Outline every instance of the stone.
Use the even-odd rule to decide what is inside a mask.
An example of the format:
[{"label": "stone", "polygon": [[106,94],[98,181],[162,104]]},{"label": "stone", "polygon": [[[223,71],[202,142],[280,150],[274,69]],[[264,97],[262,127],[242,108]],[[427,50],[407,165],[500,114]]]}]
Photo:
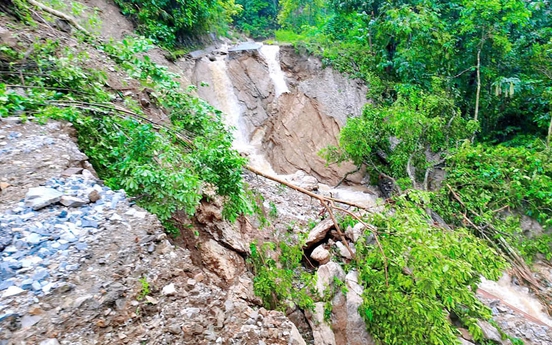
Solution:
[{"label": "stone", "polygon": [[2,296],[3,296],[3,298],[9,297],[21,294],[22,293],[26,291],[16,286],[9,286],[4,292]]},{"label": "stone", "polygon": [[33,233],[31,234],[25,238],[25,241],[28,243],[35,245],[41,242],[42,236],[36,233]]},{"label": "stone", "polygon": [[82,172],[83,178],[86,180],[97,180],[97,179],[91,171],[87,169],[83,169]]},{"label": "stone", "polygon": [[350,271],[345,278],[345,282],[348,289],[346,297],[346,310],[347,324],[346,328],[347,344],[352,345],[365,345],[374,344],[374,340],[366,330],[366,323],[358,311],[358,309],[363,302],[362,297],[363,288],[358,283],[358,271]]},{"label": "stone", "polygon": [[21,319],[21,327],[24,329],[29,328],[33,326],[37,323],[42,319],[42,316],[35,315],[35,316],[28,315],[24,315]]},{"label": "stone", "polygon": [[61,174],[62,177],[69,177],[73,175],[81,174],[83,170],[83,168],[73,167],[71,168],[69,168],[63,171]]},{"label": "stone", "polygon": [[344,282],[345,277],[345,273],[339,264],[331,261],[326,264],[319,267],[317,273],[318,277],[316,285],[316,288],[320,296],[323,296],[326,289],[334,283],[335,278],[339,279]]},{"label": "stone", "polygon": [[317,302],[313,311],[314,312],[306,311],[307,317],[312,330],[315,345],[337,345],[334,333],[331,328],[331,327],[324,319],[324,302]]},{"label": "stone", "polygon": [[478,325],[481,329],[483,333],[484,338],[495,342],[499,344],[502,344],[503,342],[501,338],[500,334],[497,329],[488,322],[486,321],[478,320],[477,323]]},{"label": "stone", "polygon": [[8,190],[6,189],[11,186],[9,183],[5,182],[0,182],[0,191]]},{"label": "stone", "polygon": [[[289,336],[288,345],[306,345],[305,341],[301,335],[297,327],[292,323],[290,332]],[[260,345],[260,341],[259,344]]]},{"label": "stone", "polygon": [[59,341],[57,339],[53,338],[50,338],[40,342],[39,345],[60,345]]},{"label": "stone", "polygon": [[224,219],[222,212],[223,207],[220,199],[216,198],[213,202],[202,202],[196,213],[195,217],[198,222],[203,225],[203,229],[210,233],[216,241],[225,243],[233,249],[240,253],[247,253],[249,246],[245,242],[237,222],[232,223]]},{"label": "stone", "polygon": [[298,170],[295,174],[291,175],[289,179],[290,179],[292,183],[300,187],[309,191],[315,191],[319,189],[319,185],[318,181],[315,177],[307,175],[304,171],[300,170]]},{"label": "stone", "polygon": [[328,232],[334,225],[332,219],[328,218],[317,225],[310,231],[305,244],[305,248],[310,248],[316,244],[322,241],[326,236]]},{"label": "stone", "polygon": [[[351,254],[347,248],[342,242],[339,241],[335,243],[335,244],[338,250],[338,251],[342,257],[348,260],[351,260],[352,258]],[[355,251],[354,247],[350,246],[351,249],[354,255]]]},{"label": "stone", "polygon": [[88,197],[91,203],[94,203],[101,199],[101,197],[100,193],[96,190],[92,190],[88,195]]},{"label": "stone", "polygon": [[362,223],[358,223],[353,227],[348,227],[346,231],[345,230],[345,235],[354,243],[356,243],[361,236],[362,238],[364,231],[365,227]]},{"label": "stone", "polygon": [[37,269],[33,277],[34,280],[39,281],[43,280],[50,276],[50,275],[47,269],[46,269],[40,268],[42,269]]},{"label": "stone", "polygon": [[325,249],[323,245],[320,245],[314,249],[310,256],[319,263],[321,264],[325,264],[330,261],[330,252],[326,249]]},{"label": "stone", "polygon": [[60,203],[63,205],[67,207],[80,207],[88,203],[88,201],[76,197],[63,195],[65,196],[61,196]]},{"label": "stone", "polygon": [[63,194],[55,189],[47,187],[37,187],[33,188],[30,188],[28,192],[25,197],[25,206],[30,207],[34,210],[38,210],[45,207],[55,203],[59,202]]},{"label": "stone", "polygon": [[168,296],[174,295],[176,293],[176,289],[174,283],[170,283],[172,284],[166,285],[167,286],[163,287],[162,292],[163,295]]},{"label": "stone", "polygon": [[216,274],[227,282],[233,281],[245,268],[245,262],[243,258],[235,252],[229,250],[224,247],[215,241],[210,239],[201,246],[200,248],[202,255],[202,259],[205,265],[208,269]]}]

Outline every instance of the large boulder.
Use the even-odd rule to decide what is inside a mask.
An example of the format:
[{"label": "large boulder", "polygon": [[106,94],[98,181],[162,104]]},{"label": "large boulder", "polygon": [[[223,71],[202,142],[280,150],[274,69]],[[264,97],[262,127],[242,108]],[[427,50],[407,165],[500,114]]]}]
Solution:
[{"label": "large boulder", "polygon": [[333,221],[329,217],[327,219],[321,222],[317,225],[310,231],[304,246],[308,249],[312,247],[323,240],[326,236],[328,232],[334,225]]}]

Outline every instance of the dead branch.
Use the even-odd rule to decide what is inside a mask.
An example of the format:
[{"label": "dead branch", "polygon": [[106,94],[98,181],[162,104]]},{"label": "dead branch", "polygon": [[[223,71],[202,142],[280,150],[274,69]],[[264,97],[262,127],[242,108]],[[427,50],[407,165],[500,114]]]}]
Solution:
[{"label": "dead branch", "polygon": [[383,247],[380,242],[378,236],[377,229],[373,226],[372,225],[365,222],[359,217],[352,212],[343,208],[342,208],[335,206],[332,202],[332,207],[335,209],[348,214],[354,218],[366,227],[372,233],[382,255],[382,256],[384,263],[384,268],[386,280],[386,286],[389,286],[388,271],[388,260],[384,252]]},{"label": "dead branch", "polygon": [[331,201],[364,210],[371,213],[375,213],[372,209],[375,207],[368,207],[364,206],[344,200],[328,197],[324,197],[317,194],[311,192],[303,188],[294,185],[286,181],[276,177],[266,174],[261,171],[254,168],[250,166],[246,166],[246,169],[257,175],[261,176],[279,183],[309,196],[323,202]]},{"label": "dead branch", "polygon": [[361,167],[361,165],[360,165],[356,167],[358,168],[354,170],[346,173],[344,176],[337,184],[334,188],[336,188],[340,186],[343,182],[345,182],[349,175],[353,174],[359,171],[360,171]]},{"label": "dead branch", "polygon": [[355,258],[355,254],[349,246],[344,236],[339,227],[337,220],[336,220],[332,210],[333,202],[336,202],[359,208],[371,212],[369,208],[342,200],[325,197],[316,194],[309,191],[305,189],[294,185],[286,181],[276,177],[268,175],[250,166],[246,166],[246,169],[258,175],[274,181],[307,195],[320,201],[325,208],[328,212],[332,220],[337,231],[339,236],[348,250],[352,258]]},{"label": "dead branch", "polygon": [[51,8],[41,3],[34,0],[27,0],[28,3],[34,6],[39,8],[45,12],[62,19],[66,21],[76,28],[77,29],[82,32],[88,36],[90,36],[90,33],[76,21],[73,17],[66,15],[66,14]]},{"label": "dead branch", "polygon": [[[477,231],[488,243],[502,253],[506,260],[511,264],[513,273],[520,281],[525,281],[529,287],[536,295],[547,307],[547,311],[549,315],[552,315],[552,306],[550,306],[550,297],[545,295],[542,293],[543,289],[539,283],[534,277],[530,269],[523,258],[518,254],[517,250],[508,243],[503,236],[494,236],[502,233],[492,225],[487,223],[484,228],[475,224],[466,214],[463,214],[464,221]],[[457,201],[463,206],[466,211],[471,213],[480,219],[482,217],[476,212],[467,207],[458,194],[453,190],[451,186],[447,184],[447,186],[456,201]],[[489,236],[496,237],[496,240],[492,240]],[[485,229],[487,228],[491,230],[491,231]]]}]

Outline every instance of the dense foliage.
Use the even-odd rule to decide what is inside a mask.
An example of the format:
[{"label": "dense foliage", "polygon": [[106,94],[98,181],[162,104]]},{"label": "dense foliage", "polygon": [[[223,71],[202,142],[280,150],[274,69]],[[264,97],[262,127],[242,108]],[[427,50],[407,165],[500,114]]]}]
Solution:
[{"label": "dense foliage", "polygon": [[488,319],[491,315],[490,310],[477,299],[474,293],[482,275],[490,279],[498,278],[505,266],[503,261],[496,257],[496,253],[465,229],[460,228],[452,231],[433,225],[431,218],[424,210],[424,204],[429,203],[429,195],[417,192],[412,192],[398,199],[392,215],[378,214],[371,219],[371,223],[377,228],[385,256],[373,245],[367,245],[364,240],[367,236],[357,243],[357,261],[355,265],[359,272],[359,277],[365,289],[363,295],[364,302],[359,311],[364,318],[370,333],[385,344],[458,344],[456,329],[450,324],[449,317],[458,318],[478,342],[484,338],[477,324],[477,318]]},{"label": "dense foliage", "polygon": [[253,38],[266,38],[272,36],[278,27],[277,19],[278,11],[278,0],[236,0],[236,3],[242,6],[243,10],[239,14],[234,17],[234,23],[236,28]]},{"label": "dense foliage", "polygon": [[144,35],[152,39],[159,45],[170,48],[190,42],[190,37],[208,32],[225,30],[232,17],[241,11],[241,7],[232,0],[163,0],[159,1],[153,0],[114,0],[122,9],[124,14],[129,16],[136,22],[138,31]]}]

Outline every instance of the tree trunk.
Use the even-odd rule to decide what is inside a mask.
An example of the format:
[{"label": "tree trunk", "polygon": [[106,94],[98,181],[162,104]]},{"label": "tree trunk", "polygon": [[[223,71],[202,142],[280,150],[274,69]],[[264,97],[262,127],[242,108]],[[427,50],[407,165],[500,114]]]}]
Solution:
[{"label": "tree trunk", "polygon": [[547,145],[550,149],[550,142],[552,139],[552,110],[550,110],[550,125],[548,127],[548,136],[546,138],[546,147]]},{"label": "tree trunk", "polygon": [[[481,67],[481,61],[480,57],[481,53],[481,48],[480,48],[477,53],[477,63],[476,70],[477,82],[476,97],[476,101],[474,115],[474,120],[478,122],[479,116],[479,105],[480,101],[481,81],[480,71]],[[475,137],[475,133],[474,132],[471,139],[472,143],[473,143]]]},{"label": "tree trunk", "polygon": [[476,102],[475,106],[474,119],[476,121],[478,121],[479,107],[480,98],[481,82],[480,73],[481,63],[480,59],[481,49],[479,49],[477,55],[477,64],[476,68],[477,78]]}]

